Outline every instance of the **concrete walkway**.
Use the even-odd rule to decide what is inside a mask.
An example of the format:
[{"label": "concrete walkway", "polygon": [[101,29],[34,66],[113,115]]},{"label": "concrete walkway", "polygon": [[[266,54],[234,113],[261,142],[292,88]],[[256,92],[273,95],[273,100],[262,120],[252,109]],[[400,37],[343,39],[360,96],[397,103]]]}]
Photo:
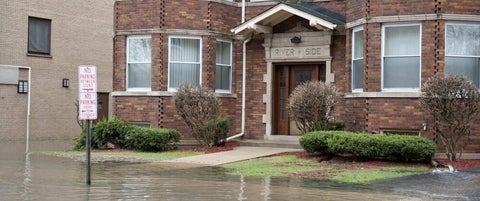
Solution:
[{"label": "concrete walkway", "polygon": [[235,149],[231,151],[220,152],[195,156],[181,158],[177,159],[163,161],[161,162],[174,163],[185,163],[197,166],[214,166],[233,162],[262,157],[268,156],[280,153],[286,152],[290,152],[303,151],[302,149],[284,148],[260,147],[242,146],[233,148]]}]

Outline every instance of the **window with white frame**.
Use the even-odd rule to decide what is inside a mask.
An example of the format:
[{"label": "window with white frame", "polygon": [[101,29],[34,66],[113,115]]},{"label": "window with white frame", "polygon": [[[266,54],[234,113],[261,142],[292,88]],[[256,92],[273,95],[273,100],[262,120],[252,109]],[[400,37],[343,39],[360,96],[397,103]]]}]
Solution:
[{"label": "window with white frame", "polygon": [[353,29],[352,34],[352,91],[355,92],[359,92],[363,91],[363,76],[364,68],[363,61],[364,39],[364,35],[363,28],[361,27],[359,28]]},{"label": "window with white frame", "polygon": [[127,39],[127,75],[126,73],[127,81],[127,90],[149,91],[151,88],[151,36],[128,36]]},{"label": "window with white frame", "polygon": [[201,37],[188,37],[170,36],[169,39],[169,90],[174,90],[184,84],[190,84],[201,85]]},{"label": "window with white frame", "polygon": [[396,25],[384,25],[382,29],[382,87],[383,91],[414,92],[418,92],[420,88],[421,60],[421,24],[398,24]]},{"label": "window with white frame", "polygon": [[445,73],[448,75],[462,75],[466,77],[476,84],[477,88],[480,84],[480,46],[480,24],[470,24],[450,23],[446,23],[445,46]]},{"label": "window with white frame", "polygon": [[230,41],[216,40],[216,71],[215,76],[216,80],[215,89],[217,93],[231,93],[232,71],[232,44]]}]

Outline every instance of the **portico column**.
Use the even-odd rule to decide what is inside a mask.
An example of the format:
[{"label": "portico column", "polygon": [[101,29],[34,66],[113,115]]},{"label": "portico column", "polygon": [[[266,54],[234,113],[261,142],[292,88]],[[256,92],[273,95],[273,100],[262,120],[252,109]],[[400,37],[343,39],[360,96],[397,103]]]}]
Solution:
[{"label": "portico column", "polygon": [[334,80],[334,75],[331,70],[331,59],[325,61],[326,63],[326,72],[325,70],[326,75],[325,79],[325,83],[332,83],[336,80]]}]

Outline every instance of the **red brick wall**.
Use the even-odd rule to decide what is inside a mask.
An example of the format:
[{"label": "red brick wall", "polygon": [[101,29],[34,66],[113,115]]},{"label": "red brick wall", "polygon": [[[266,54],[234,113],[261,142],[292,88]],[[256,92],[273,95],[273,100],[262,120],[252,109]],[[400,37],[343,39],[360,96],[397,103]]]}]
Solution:
[{"label": "red brick wall", "polygon": [[126,68],[126,36],[115,36],[114,39],[114,58],[113,79],[113,90],[116,91],[124,91],[126,88],[125,84],[126,84],[125,80],[126,76],[125,74]]},{"label": "red brick wall", "polygon": [[480,1],[476,0],[437,0],[438,4],[439,9],[440,7],[439,13],[457,14],[474,15],[479,15],[480,5]]},{"label": "red brick wall", "polygon": [[266,94],[266,87],[263,81],[263,76],[266,72],[265,51],[263,45],[263,39],[252,39],[250,43],[247,44],[247,80],[246,91],[247,89],[246,98],[246,138],[262,139],[265,132],[265,125],[262,120],[262,117],[266,110],[266,106],[263,102],[263,94]]},{"label": "red brick wall", "polygon": [[435,0],[424,0],[420,1],[416,0],[369,0],[370,9],[369,16],[372,17],[381,16],[404,15],[410,15],[419,14],[432,13],[435,9]]},{"label": "red brick wall", "polygon": [[150,29],[159,28],[163,26],[162,22],[164,7],[164,0],[133,0],[129,1],[115,1],[115,30],[141,29]]},{"label": "red brick wall", "polygon": [[188,29],[203,30],[207,29],[210,23],[209,14],[209,1],[177,0],[173,1],[167,1],[165,4],[165,27],[173,29]]}]

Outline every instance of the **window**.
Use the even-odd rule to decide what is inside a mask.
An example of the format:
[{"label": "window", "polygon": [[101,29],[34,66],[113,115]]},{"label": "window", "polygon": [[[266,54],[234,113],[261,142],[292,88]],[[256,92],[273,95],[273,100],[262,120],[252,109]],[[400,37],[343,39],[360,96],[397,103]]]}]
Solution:
[{"label": "window", "polygon": [[33,17],[29,17],[28,20],[28,53],[50,55],[51,39],[51,20],[47,19],[37,18]]},{"label": "window", "polygon": [[445,64],[445,73],[448,75],[462,75],[473,81],[477,87],[480,85],[479,77],[480,69],[480,24],[463,24],[447,23],[446,26],[445,48],[446,53]]},{"label": "window", "polygon": [[174,90],[184,84],[192,84],[201,85],[201,39],[198,37],[170,37],[169,40],[169,90]]},{"label": "window", "polygon": [[363,89],[363,74],[364,70],[363,63],[363,53],[364,37],[363,28],[356,28],[358,29],[353,29],[352,38],[352,91],[355,92],[361,92]]},{"label": "window", "polygon": [[18,83],[17,92],[20,93],[28,93],[28,81],[24,80],[19,80]]},{"label": "window", "polygon": [[151,36],[129,36],[127,39],[127,80],[127,90],[140,91],[150,91],[151,87]]},{"label": "window", "polygon": [[232,43],[228,41],[224,41],[218,40],[216,43],[216,84],[215,86],[216,92],[221,93],[229,93],[231,92],[232,70]]},{"label": "window", "polygon": [[407,91],[418,92],[420,87],[420,66],[421,44],[421,25],[417,24],[411,24],[407,25],[403,24],[401,25],[389,25],[383,26],[382,33],[382,89],[385,91]]}]

